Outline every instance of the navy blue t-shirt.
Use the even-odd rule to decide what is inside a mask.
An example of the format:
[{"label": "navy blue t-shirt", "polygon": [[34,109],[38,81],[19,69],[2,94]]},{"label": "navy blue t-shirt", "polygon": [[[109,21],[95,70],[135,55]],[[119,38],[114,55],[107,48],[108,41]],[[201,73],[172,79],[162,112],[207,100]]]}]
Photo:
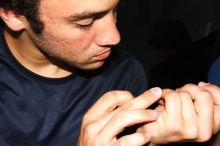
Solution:
[{"label": "navy blue t-shirt", "polygon": [[220,87],[220,57],[219,55],[217,59],[216,57],[216,59],[211,66],[209,72],[208,77],[208,81],[211,83],[216,85]]},{"label": "navy blue t-shirt", "polygon": [[10,51],[7,45],[1,27],[0,32],[0,146],[75,146],[78,138],[81,122],[83,115],[100,96],[104,93],[111,90],[127,90],[131,92],[136,96],[146,90],[147,86],[144,70],[137,60],[124,51],[117,49],[113,49],[112,54],[103,67],[97,70],[88,72],[78,71],[71,75],[63,78],[47,78],[36,74],[27,69],[16,60]]}]

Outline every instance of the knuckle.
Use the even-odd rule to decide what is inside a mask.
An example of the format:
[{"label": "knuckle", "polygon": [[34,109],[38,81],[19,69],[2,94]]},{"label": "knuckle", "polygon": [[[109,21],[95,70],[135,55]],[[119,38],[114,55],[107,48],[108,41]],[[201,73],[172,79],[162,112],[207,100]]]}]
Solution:
[{"label": "knuckle", "polygon": [[97,127],[93,125],[95,124],[90,123],[88,125],[87,123],[84,127],[85,136],[86,135],[93,135],[95,132],[97,128]]},{"label": "knuckle", "polygon": [[82,123],[87,123],[90,116],[90,115],[88,111],[84,114],[82,121]]},{"label": "knuckle", "polygon": [[103,97],[104,99],[108,99],[113,98],[117,96],[119,91],[109,91],[105,93]]},{"label": "knuckle", "polygon": [[182,95],[182,97],[186,98],[190,98],[191,100],[190,95],[187,91],[182,91],[181,90],[180,95]]},{"label": "knuckle", "polygon": [[132,99],[133,98],[132,94],[128,91],[109,91],[105,93],[103,98],[106,99],[110,100],[115,101],[115,98],[119,96],[125,98]]},{"label": "knuckle", "polygon": [[205,97],[211,100],[214,99],[212,97],[212,93],[208,91],[204,91],[201,93],[203,93]]},{"label": "knuckle", "polygon": [[130,99],[133,99],[133,96],[131,92],[127,91],[123,91],[123,96]]},{"label": "knuckle", "polygon": [[204,90],[202,91],[201,91],[200,95],[200,99],[205,100],[208,102],[213,102],[213,97],[211,93],[211,92]]},{"label": "knuckle", "polygon": [[[170,128],[170,132],[174,134],[172,135],[175,135],[182,136],[184,133],[183,129],[184,131],[182,124],[173,124],[169,126]],[[178,123],[178,122],[177,121],[177,123]]]},{"label": "knuckle", "polygon": [[190,83],[186,84],[182,87],[188,89],[190,88],[193,88],[197,85],[191,84],[193,83]]},{"label": "knuckle", "polygon": [[204,87],[213,88],[219,90],[219,87],[217,85],[213,84],[208,84]]},{"label": "knuckle", "polygon": [[101,100],[108,101],[110,103],[115,104],[113,105],[117,105],[117,100],[116,100],[118,95],[120,94],[118,92],[120,91],[109,91],[107,92],[103,95],[103,99]]},{"label": "knuckle", "polygon": [[164,98],[166,99],[170,99],[175,98],[179,96],[179,94],[173,91],[166,93]]},{"label": "knuckle", "polygon": [[188,127],[186,131],[185,130],[185,134],[184,134],[187,139],[194,140],[198,137],[198,128],[195,127],[197,126],[192,126],[194,127]]}]

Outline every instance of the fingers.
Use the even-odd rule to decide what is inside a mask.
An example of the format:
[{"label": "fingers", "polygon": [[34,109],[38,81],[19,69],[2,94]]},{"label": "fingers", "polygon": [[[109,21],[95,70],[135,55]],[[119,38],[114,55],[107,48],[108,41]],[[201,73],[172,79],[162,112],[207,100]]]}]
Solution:
[{"label": "fingers", "polygon": [[134,99],[130,92],[124,91],[111,91],[106,93],[92,106],[84,116],[84,120],[83,121],[91,122],[96,120],[102,117],[108,113],[112,111],[118,106],[122,105],[130,100]]},{"label": "fingers", "polygon": [[157,113],[155,111],[143,109],[140,109],[136,110],[123,110],[115,114],[108,122],[103,128],[102,130],[99,134],[100,137],[102,137],[102,139],[107,139],[111,138],[113,139],[115,137],[127,127],[137,124],[147,122],[155,121],[157,117]]},{"label": "fingers", "polygon": [[148,124],[144,125],[143,127],[139,128],[139,132],[143,132],[145,131],[150,133],[152,137],[151,138],[151,142],[158,144],[164,144],[172,142],[183,141],[196,141],[201,142],[206,141],[210,138],[212,134],[213,124],[213,108],[212,97],[209,92],[197,86],[189,84],[189,85],[183,87],[175,91],[167,89],[163,90],[163,94],[162,96],[163,100],[164,100],[160,106],[165,107],[158,116],[157,120]]},{"label": "fingers", "polygon": [[102,125],[107,121],[110,119],[113,114],[106,116],[104,115],[108,114],[116,108],[122,106],[121,108],[124,109],[128,110],[129,109],[145,109],[157,101],[158,101],[162,94],[162,90],[160,88],[156,87],[145,92],[139,96],[134,99],[134,97],[129,92],[125,91],[112,91],[105,94],[95,103],[85,115],[83,121],[87,121],[87,123],[90,122],[99,120],[102,116],[100,123]]},{"label": "fingers", "polygon": [[[127,111],[121,110],[123,111],[118,112],[112,116],[106,124],[102,127],[101,128],[100,122],[103,120],[99,120],[95,122],[87,124],[84,129],[85,129],[85,134],[82,136],[89,141],[90,145],[104,145],[114,143],[114,145],[121,144],[121,142],[129,144],[130,143],[139,146],[137,145],[142,145],[149,141],[149,139],[148,134],[144,133],[140,134],[135,134],[128,135],[121,137],[119,141],[115,137],[126,127],[142,122],[146,122],[150,121],[155,120],[157,116],[153,113],[151,111],[145,110],[135,110]],[[139,137],[138,138],[138,139],[135,138]]]},{"label": "fingers", "polygon": [[167,89],[163,90],[163,94],[162,97],[164,100],[163,105],[164,103],[164,108],[160,113],[158,116],[157,120],[154,122],[148,123],[138,129],[139,132],[148,132],[152,136],[151,141],[152,142],[158,144],[165,144],[170,142],[174,142],[184,139],[183,134],[185,129],[183,113],[182,114],[183,107],[180,94],[175,91]]},{"label": "fingers", "polygon": [[197,115],[194,108],[193,102],[190,96],[187,92],[181,91],[177,92],[175,91],[171,91],[169,92],[168,92],[164,95],[166,112],[168,114],[163,118],[167,119],[165,124],[163,125],[168,125],[168,130],[171,134],[169,138],[169,142],[194,140],[197,138],[198,134],[198,122]]},{"label": "fingers", "polygon": [[160,99],[162,94],[162,90],[158,87],[154,87],[156,88],[153,88],[149,90],[148,90],[139,96],[134,99],[130,101],[121,108],[128,109],[145,109],[147,108]]},{"label": "fingers", "polygon": [[198,120],[199,134],[200,134],[197,139],[197,141],[207,141],[211,136],[213,131],[214,111],[213,98],[211,93],[206,90],[205,90],[202,88],[192,84],[188,84],[179,89],[181,91],[186,91],[191,96],[194,101],[194,106],[197,114]]},{"label": "fingers", "polygon": [[[180,95],[176,92],[175,91],[166,89],[166,90],[163,91],[163,98],[165,101],[165,109],[164,113],[167,118],[170,122],[171,123],[173,123],[173,121],[178,121],[183,118],[182,115],[182,105]],[[182,124],[181,121],[177,123],[175,124]]]},{"label": "fingers", "polygon": [[[135,98],[128,92],[124,91],[112,91],[105,94],[94,104],[84,116],[81,130],[80,141],[84,141],[86,139],[90,144],[95,145],[101,145],[104,143],[110,143],[114,141],[116,145],[117,142],[116,136],[121,132],[127,127],[137,124],[154,121],[157,119],[157,112],[151,110],[147,110],[148,107],[157,101],[158,101],[162,94],[162,90],[158,87],[147,91],[141,95]],[[135,134],[134,134],[121,137],[119,141],[121,140],[123,141],[129,138],[133,137],[137,137],[141,138],[141,137],[140,134]],[[142,143],[146,143],[146,139],[140,141],[131,141],[131,143],[137,143],[134,145],[142,145]],[[143,133],[142,138],[143,139]]]},{"label": "fingers", "polygon": [[160,88],[156,87],[145,92],[132,100],[130,100],[126,103],[125,104],[120,106],[117,113],[112,116],[110,120],[106,124],[100,133],[101,136],[102,134],[107,138],[112,137],[112,138],[116,136],[122,131],[123,131],[125,127],[129,127],[129,126],[145,122],[148,122],[155,121],[157,117],[157,113],[155,111],[147,110],[145,109],[147,108],[160,99],[161,95],[162,95],[162,91]]},{"label": "fingers", "polygon": [[212,133],[217,133],[220,129],[220,113],[219,115],[220,111],[220,88],[217,86],[212,84],[201,82],[197,85],[211,92],[213,96],[214,102],[214,120],[215,118],[214,123],[215,121],[214,132]]},{"label": "fingers", "polygon": [[201,82],[197,85],[201,87],[202,87],[202,88],[207,90],[211,92],[213,94],[214,100],[214,104],[216,105],[220,105],[220,88],[217,86],[212,84]]},{"label": "fingers", "polygon": [[87,115],[92,115],[92,117],[90,116],[87,118],[92,119],[97,119],[108,113],[115,109],[116,107],[124,105],[123,106],[123,108],[126,109],[144,109],[148,107],[157,101],[158,101],[162,94],[162,90],[160,88],[156,87],[157,88],[153,88],[145,92],[139,96],[134,99],[133,95],[130,93],[126,91],[112,91],[105,94],[91,107],[87,113]]},{"label": "fingers", "polygon": [[112,145],[114,146],[141,146],[149,142],[150,140],[150,135],[146,133],[133,133],[135,134],[128,135],[121,138]]},{"label": "fingers", "polygon": [[198,128],[197,123],[198,125],[197,119],[197,115],[194,108],[193,102],[190,96],[187,92],[181,92],[179,93],[181,98],[182,108],[183,122],[184,124],[182,128],[184,128],[183,133],[183,134],[185,141],[189,140],[193,140],[197,138],[198,132]]}]

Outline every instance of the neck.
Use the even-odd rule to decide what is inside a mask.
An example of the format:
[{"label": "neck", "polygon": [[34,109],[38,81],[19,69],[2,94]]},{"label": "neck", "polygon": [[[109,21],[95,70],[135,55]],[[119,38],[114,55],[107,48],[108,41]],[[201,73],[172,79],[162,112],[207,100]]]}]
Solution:
[{"label": "neck", "polygon": [[18,37],[14,37],[9,30],[5,29],[4,33],[5,35],[6,41],[8,45],[10,50],[14,56],[18,61],[21,64],[29,70],[37,74],[45,77],[54,78],[60,78],[65,77],[71,74],[72,74],[72,72],[64,67],[53,62],[40,51],[27,36],[23,31]]}]

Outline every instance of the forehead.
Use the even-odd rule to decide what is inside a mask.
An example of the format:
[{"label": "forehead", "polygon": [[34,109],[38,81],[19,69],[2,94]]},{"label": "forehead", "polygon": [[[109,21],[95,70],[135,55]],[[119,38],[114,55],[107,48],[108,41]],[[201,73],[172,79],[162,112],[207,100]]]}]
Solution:
[{"label": "forehead", "polygon": [[82,13],[86,11],[102,11],[113,8],[114,6],[118,4],[119,0],[41,0],[40,7],[39,6],[40,13],[52,16],[53,15],[71,15],[75,13]]}]

